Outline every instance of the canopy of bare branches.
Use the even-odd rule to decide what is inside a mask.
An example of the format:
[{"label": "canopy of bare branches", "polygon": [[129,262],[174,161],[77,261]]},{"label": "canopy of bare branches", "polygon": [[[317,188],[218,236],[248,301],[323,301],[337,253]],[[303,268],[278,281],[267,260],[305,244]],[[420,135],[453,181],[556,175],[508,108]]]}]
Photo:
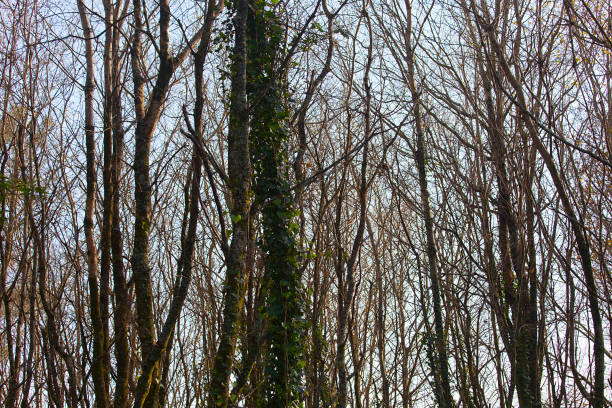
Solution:
[{"label": "canopy of bare branches", "polygon": [[0,405],[10,408],[245,407],[365,408],[612,407],[612,2],[597,0],[0,0]]}]

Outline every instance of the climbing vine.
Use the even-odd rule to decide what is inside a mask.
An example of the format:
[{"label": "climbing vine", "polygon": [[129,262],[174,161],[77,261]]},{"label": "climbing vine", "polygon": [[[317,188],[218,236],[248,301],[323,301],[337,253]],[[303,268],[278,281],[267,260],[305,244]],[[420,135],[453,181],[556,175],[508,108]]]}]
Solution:
[{"label": "climbing vine", "polygon": [[261,406],[272,407],[285,407],[297,404],[304,363],[302,294],[300,287],[301,277],[299,265],[300,257],[295,238],[298,226],[294,221],[296,214],[289,182],[287,145],[289,136],[286,127],[288,116],[285,100],[285,87],[279,67],[282,54],[282,41],[284,37],[284,30],[274,9],[274,4],[259,0],[251,0],[247,28],[248,59],[247,74],[247,91],[250,109],[250,149],[255,181],[254,188],[256,205],[261,208],[262,238],[259,244],[265,255],[265,270],[263,288],[267,294],[266,301],[262,311],[266,319],[265,343],[267,348],[265,355],[265,373],[267,378],[263,386]]}]

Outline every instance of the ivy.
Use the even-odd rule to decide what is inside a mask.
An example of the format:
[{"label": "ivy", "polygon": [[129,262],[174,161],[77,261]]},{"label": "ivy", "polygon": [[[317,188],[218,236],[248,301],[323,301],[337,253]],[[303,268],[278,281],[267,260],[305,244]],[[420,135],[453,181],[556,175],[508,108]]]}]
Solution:
[{"label": "ivy", "polygon": [[293,199],[290,188],[287,145],[289,136],[286,127],[289,114],[284,97],[286,87],[277,71],[285,30],[272,8],[275,3],[256,0],[250,3],[248,26],[248,44],[247,89],[251,111],[250,124],[250,149],[254,175],[255,202],[261,209],[263,233],[260,246],[265,255],[264,289],[267,295],[263,313],[267,321],[265,340],[267,348],[265,356],[265,374],[267,378],[263,385],[262,400],[258,402],[260,406],[273,407],[297,406],[302,391],[300,387],[305,364],[304,351],[305,325],[303,317],[303,298],[299,265],[301,260],[295,237],[298,227],[294,220],[297,213],[293,208]]},{"label": "ivy", "polygon": [[[20,195],[27,196],[42,196],[46,193],[44,187],[39,186],[36,182],[27,183],[20,179],[10,178],[0,174],[0,201],[4,201],[7,197]],[[0,224],[6,221],[4,214],[0,214]]]},{"label": "ivy", "polygon": [[25,183],[24,180],[9,178],[0,174],[0,200],[4,199],[10,195],[42,195],[45,193],[45,189],[39,186],[35,183]]}]

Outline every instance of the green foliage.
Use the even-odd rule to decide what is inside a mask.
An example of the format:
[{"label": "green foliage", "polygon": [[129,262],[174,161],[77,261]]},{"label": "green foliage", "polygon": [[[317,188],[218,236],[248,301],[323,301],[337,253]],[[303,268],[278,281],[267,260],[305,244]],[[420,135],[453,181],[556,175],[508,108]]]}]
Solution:
[{"label": "green foliage", "polygon": [[285,87],[277,70],[282,40],[284,36],[283,28],[274,12],[264,1],[257,0],[251,2],[248,24],[248,44],[247,89],[251,111],[250,149],[255,181],[254,186],[256,205],[261,206],[263,235],[259,245],[266,255],[264,285],[267,295],[265,306],[262,311],[267,321],[266,338],[265,370],[266,380],[263,386],[261,406],[272,407],[298,406],[299,396],[303,392],[300,387],[305,364],[304,353],[305,324],[303,317],[303,295],[301,287],[300,263],[301,257],[297,247],[295,236],[299,226],[293,221],[297,213],[293,208],[293,200],[289,182],[287,150],[288,134],[285,125],[289,115],[283,99]]},{"label": "green foliage", "polygon": [[[45,194],[45,189],[34,182],[30,183],[27,183],[20,179],[9,178],[3,175],[0,175],[0,201],[4,201],[7,197],[16,195],[41,196]],[[6,219],[4,214],[0,214],[0,222],[4,222]]]},{"label": "green foliage", "polygon": [[14,179],[3,176],[5,175],[0,175],[0,200],[4,199],[10,195],[42,195],[45,193],[45,189],[39,186],[35,183],[26,183],[19,179]]}]

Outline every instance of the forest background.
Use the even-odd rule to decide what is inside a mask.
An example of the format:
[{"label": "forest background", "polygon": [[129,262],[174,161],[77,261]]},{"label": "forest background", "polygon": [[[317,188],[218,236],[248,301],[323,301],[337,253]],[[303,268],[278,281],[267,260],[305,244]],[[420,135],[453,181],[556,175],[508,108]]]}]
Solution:
[{"label": "forest background", "polygon": [[0,339],[0,404],[6,407],[356,407],[610,407],[612,382],[612,4],[605,0],[270,0],[0,0]]}]

